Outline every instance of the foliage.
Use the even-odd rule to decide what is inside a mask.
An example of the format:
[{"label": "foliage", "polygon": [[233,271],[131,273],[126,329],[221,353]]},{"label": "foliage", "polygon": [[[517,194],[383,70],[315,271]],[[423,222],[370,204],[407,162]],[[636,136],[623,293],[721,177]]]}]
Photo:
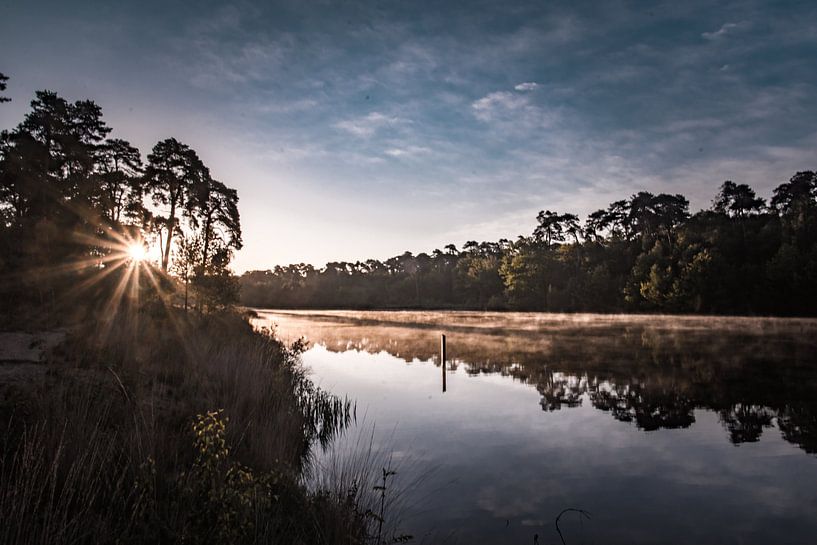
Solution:
[{"label": "foliage", "polygon": [[[284,474],[280,470],[254,471],[234,459],[227,444],[226,427],[229,420],[221,409],[198,415],[193,424],[195,457],[189,469],[178,474],[168,490],[164,490],[161,498],[156,495],[155,463],[150,456],[141,467],[135,484],[140,493],[142,523],[146,526],[159,526],[176,543],[251,543],[265,528],[258,524],[268,519],[286,486]],[[170,528],[167,520],[161,520],[161,513],[167,509],[169,501],[174,503],[181,517]]]},{"label": "foliage", "polygon": [[645,311],[759,314],[813,314],[817,308],[817,174],[807,171],[798,173],[775,189],[769,206],[747,185],[724,181],[714,199],[712,208],[689,215],[689,201],[681,195],[638,193],[590,214],[582,226],[575,215],[544,210],[538,214],[536,227],[530,236],[521,236],[515,241],[467,242],[460,251],[453,245],[416,256],[408,252],[384,261],[330,263],[321,269],[305,264],[281,265],[271,270],[246,272],[241,278],[241,301],[247,305],[270,307],[407,308],[451,308],[621,312]]},{"label": "foliage", "polygon": [[[187,288],[193,287],[201,308],[223,308],[237,299],[237,287],[228,266],[233,252],[242,246],[237,192],[211,177],[210,172],[193,149],[172,137],[157,143],[144,164],[140,152],[126,140],[109,137],[112,130],[105,122],[101,108],[90,99],[71,102],[51,91],[37,91],[29,112],[14,129],[0,132],[0,275],[9,280],[0,289],[0,296],[9,312],[35,306],[41,311],[57,315],[59,308],[78,304],[64,300],[79,287],[94,283],[92,277],[104,277],[128,261],[128,247],[156,239],[161,250],[161,275],[171,270],[180,274]],[[0,91],[4,90],[7,78],[0,73]],[[182,262],[173,268],[172,258],[175,254]],[[193,254],[189,241],[195,241],[198,246]]]},{"label": "foliage", "polygon": [[[5,91],[7,86],[8,77],[1,73],[0,74],[0,91]],[[0,103],[7,102],[9,102],[11,99],[7,97],[4,97],[0,96]]]},{"label": "foliage", "polygon": [[138,316],[119,314],[112,323],[83,324],[58,351],[45,379],[18,393],[13,419],[0,422],[0,539],[4,543],[259,543],[364,543],[365,527],[347,497],[303,485],[312,447],[326,442],[351,421],[351,404],[324,393],[306,379],[296,354],[269,335],[254,332],[248,323],[233,313],[202,315],[178,312],[150,316],[145,309]]}]

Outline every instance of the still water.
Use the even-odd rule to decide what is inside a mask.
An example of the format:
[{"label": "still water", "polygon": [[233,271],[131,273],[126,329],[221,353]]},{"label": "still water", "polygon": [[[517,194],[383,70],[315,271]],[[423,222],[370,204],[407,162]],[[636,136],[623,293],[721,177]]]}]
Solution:
[{"label": "still water", "polygon": [[[529,314],[525,313],[282,311],[260,311],[255,325],[273,327],[285,341],[305,337],[311,345],[302,358],[319,387],[357,401],[357,430],[349,430],[335,442],[353,447],[374,428],[375,447],[393,451],[397,487],[404,488],[401,527],[420,543],[530,543],[561,544],[553,519],[568,506],[590,512],[589,520],[567,512],[559,524],[566,543],[817,544],[817,320],[785,319]],[[447,392],[441,392],[440,333],[447,334]]]}]

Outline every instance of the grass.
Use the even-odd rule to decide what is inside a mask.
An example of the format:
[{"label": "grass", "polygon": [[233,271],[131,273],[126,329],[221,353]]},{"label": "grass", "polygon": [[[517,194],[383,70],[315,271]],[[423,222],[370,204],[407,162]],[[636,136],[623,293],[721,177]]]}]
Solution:
[{"label": "grass", "polygon": [[403,543],[413,541],[413,537],[401,531],[399,523],[405,511],[412,506],[407,505],[406,490],[418,488],[429,475],[428,471],[422,472],[410,462],[401,459],[399,466],[401,478],[406,474],[420,474],[408,481],[399,479],[391,448],[388,444],[375,448],[375,428],[365,426],[365,415],[350,437],[332,444],[324,453],[315,474],[310,476],[310,487],[338,497],[346,495],[365,527],[365,533],[370,543]]},{"label": "grass", "polygon": [[298,363],[299,344],[289,348],[270,336],[253,331],[245,319],[231,311],[206,316],[155,306],[116,314],[104,320],[85,320],[72,328],[67,341],[49,358],[48,370],[16,395],[13,409],[6,407],[0,461],[0,542],[9,544],[148,543],[318,543],[351,544],[375,542],[370,511],[362,505],[363,497],[352,485],[323,482],[321,486],[306,486],[312,470],[309,456],[313,446],[325,444],[352,419],[353,406],[314,387]]}]

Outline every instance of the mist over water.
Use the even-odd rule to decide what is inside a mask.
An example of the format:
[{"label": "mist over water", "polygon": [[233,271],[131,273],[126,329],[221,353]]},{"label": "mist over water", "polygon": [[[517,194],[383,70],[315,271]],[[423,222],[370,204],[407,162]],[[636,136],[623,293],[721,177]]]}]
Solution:
[{"label": "mist over water", "polygon": [[[319,386],[357,401],[358,427],[336,441],[335,451],[349,451],[375,426],[374,447],[392,450],[397,471],[396,488],[404,487],[403,529],[425,542],[477,543],[529,543],[537,533],[541,544],[560,542],[553,521],[562,508],[575,507],[591,512],[591,521],[567,515],[559,523],[568,543],[808,543],[817,532],[817,402],[817,320],[803,319],[454,312],[259,311],[256,327],[273,327],[283,340],[306,337],[311,347],[302,357]],[[447,335],[447,392],[441,392],[440,333]],[[318,463],[332,455],[318,452]]]}]

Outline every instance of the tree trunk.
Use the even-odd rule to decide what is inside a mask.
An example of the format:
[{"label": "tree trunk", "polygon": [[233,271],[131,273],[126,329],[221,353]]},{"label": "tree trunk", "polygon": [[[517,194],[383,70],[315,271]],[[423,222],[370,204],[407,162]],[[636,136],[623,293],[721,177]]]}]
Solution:
[{"label": "tree trunk", "polygon": [[175,217],[175,212],[176,204],[174,198],[171,202],[171,210],[166,223],[167,235],[167,239],[165,242],[165,251],[162,257],[162,267],[164,272],[167,272],[169,261],[169,251],[170,253]]},{"label": "tree trunk", "polygon": [[212,214],[208,214],[205,224],[204,231],[204,236],[201,268],[202,274],[206,274],[207,259],[209,252],[209,246],[211,237],[212,221]]}]

